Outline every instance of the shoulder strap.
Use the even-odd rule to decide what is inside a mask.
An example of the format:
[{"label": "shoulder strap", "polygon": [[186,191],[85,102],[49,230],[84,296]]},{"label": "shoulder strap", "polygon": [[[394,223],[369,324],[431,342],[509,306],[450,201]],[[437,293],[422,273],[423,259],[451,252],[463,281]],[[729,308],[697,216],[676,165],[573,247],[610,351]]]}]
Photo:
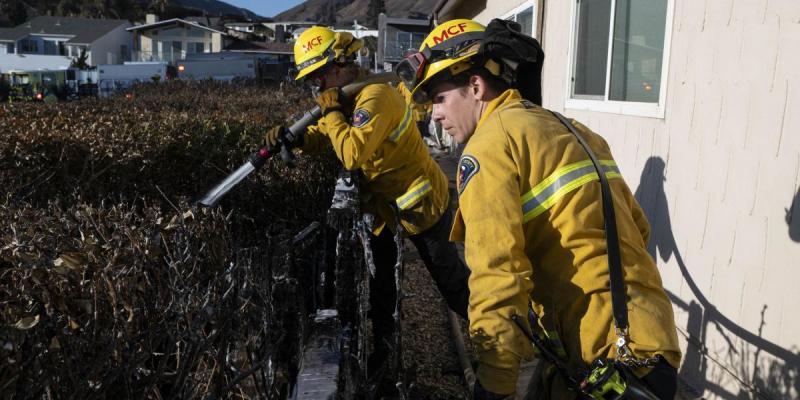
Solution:
[{"label": "shoulder strap", "polygon": [[618,233],[611,191],[607,178],[594,153],[584,139],[569,120],[559,113],[551,111],[569,130],[573,134],[589,156],[598,174],[601,187],[604,221],[604,226],[606,234],[610,287],[613,314],[618,337],[621,333],[626,338],[628,327],[628,318],[625,287],[622,268]]}]

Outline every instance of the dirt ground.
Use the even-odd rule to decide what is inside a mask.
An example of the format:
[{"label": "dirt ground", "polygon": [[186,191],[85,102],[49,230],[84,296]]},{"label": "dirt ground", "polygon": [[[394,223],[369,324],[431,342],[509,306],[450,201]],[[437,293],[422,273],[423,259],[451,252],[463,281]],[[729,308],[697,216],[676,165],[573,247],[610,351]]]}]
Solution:
[{"label": "dirt ground", "polygon": [[[406,366],[416,366],[416,389],[412,393],[416,398],[427,399],[468,399],[465,380],[459,362],[452,336],[446,303],[439,293],[422,262],[418,259],[409,261],[406,266],[405,292],[412,297],[405,299],[404,306],[403,341],[404,345],[404,358]],[[407,256],[411,259],[417,257],[412,245],[407,250]]]},{"label": "dirt ground", "polygon": [[[406,250],[405,291],[410,297],[404,301],[404,323],[403,327],[404,359],[407,366],[416,365],[416,390],[412,393],[416,398],[427,399],[469,399],[466,382],[458,358],[451,330],[447,306],[412,244],[407,242]],[[443,154],[435,156],[450,182],[452,202],[454,207],[456,202],[453,190],[455,183],[455,169],[457,158]],[[460,319],[462,335],[469,353],[470,349],[466,334],[466,321]]]}]

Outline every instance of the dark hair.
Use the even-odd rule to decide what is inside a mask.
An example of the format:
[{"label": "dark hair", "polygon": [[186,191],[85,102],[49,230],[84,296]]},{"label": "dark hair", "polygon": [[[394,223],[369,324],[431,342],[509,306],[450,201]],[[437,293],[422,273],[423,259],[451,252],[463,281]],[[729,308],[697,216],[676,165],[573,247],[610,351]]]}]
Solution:
[{"label": "dark hair", "polygon": [[480,76],[485,82],[486,80],[489,89],[499,94],[512,87],[511,85],[504,80],[493,74],[484,67],[473,67],[459,74],[457,74],[448,81],[457,87],[465,87],[469,85],[469,80],[471,76],[476,75]]}]

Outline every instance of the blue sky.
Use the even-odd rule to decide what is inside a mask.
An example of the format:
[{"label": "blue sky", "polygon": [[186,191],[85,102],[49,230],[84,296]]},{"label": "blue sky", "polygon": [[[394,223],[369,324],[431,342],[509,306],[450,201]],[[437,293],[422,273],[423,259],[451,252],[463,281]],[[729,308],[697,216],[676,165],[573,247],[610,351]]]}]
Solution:
[{"label": "blue sky", "polygon": [[235,6],[248,9],[259,15],[266,17],[271,17],[277,14],[303,2],[303,0],[222,0]]}]

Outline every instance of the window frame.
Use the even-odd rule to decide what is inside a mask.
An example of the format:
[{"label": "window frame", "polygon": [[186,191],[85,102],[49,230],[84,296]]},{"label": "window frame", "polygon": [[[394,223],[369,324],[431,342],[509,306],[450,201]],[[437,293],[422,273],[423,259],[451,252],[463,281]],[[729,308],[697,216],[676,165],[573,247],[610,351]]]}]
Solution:
[{"label": "window frame", "polygon": [[540,0],[526,0],[521,4],[513,9],[507,12],[500,17],[501,19],[506,20],[513,16],[515,17],[514,21],[516,21],[516,15],[529,8],[532,8],[532,19],[531,36],[538,40],[540,35],[538,31],[539,27],[539,14]]},{"label": "window frame", "polygon": [[578,4],[580,0],[572,0],[571,5],[571,12],[569,46],[565,91],[565,109],[602,112],[615,114],[663,119],[665,118],[666,95],[668,88],[669,64],[674,13],[675,0],[667,0],[663,50],[659,91],[659,99],[657,103],[634,102],[626,101],[609,100],[614,27],[617,0],[611,0],[611,8],[609,24],[609,41],[606,69],[605,92],[603,99],[573,98],[573,91],[576,62],[578,18]]}]

